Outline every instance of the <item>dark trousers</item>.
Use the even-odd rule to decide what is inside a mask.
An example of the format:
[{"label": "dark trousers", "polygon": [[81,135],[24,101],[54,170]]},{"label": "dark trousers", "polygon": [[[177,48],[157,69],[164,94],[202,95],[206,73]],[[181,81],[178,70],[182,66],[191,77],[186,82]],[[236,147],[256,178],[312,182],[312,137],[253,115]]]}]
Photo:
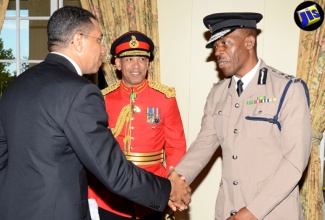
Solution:
[{"label": "dark trousers", "polygon": [[[100,220],[133,220],[137,219],[135,217],[129,218],[117,215],[99,207],[98,209],[100,218]],[[162,213],[160,212],[156,212],[150,215],[146,216],[145,216],[139,219],[142,220],[161,220],[162,218]]]}]

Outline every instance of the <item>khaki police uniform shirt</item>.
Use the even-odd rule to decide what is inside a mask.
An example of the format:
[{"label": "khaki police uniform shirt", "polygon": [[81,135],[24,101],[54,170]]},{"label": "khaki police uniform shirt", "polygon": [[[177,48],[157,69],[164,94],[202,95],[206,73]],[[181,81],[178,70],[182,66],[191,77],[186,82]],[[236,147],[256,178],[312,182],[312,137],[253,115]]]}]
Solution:
[{"label": "khaki police uniform shirt", "polygon": [[[238,211],[245,206],[258,219],[278,220],[283,219],[303,219],[299,198],[299,190],[297,185],[308,162],[311,148],[312,133],[309,109],[304,87],[299,79],[295,79],[268,66],[262,61],[255,76],[238,98],[236,91],[236,85],[232,78],[221,81],[213,86],[207,98],[201,125],[201,129],[196,139],[192,144],[185,156],[175,168],[178,173],[185,176],[188,183],[192,182],[209,161],[217,148],[221,145],[223,157],[222,174],[216,205],[215,218],[224,220],[229,217],[231,211]],[[288,90],[278,117],[281,127],[281,131],[277,125],[266,121],[259,121],[247,120],[245,116],[268,118],[273,118],[277,111],[284,88],[290,80],[294,80]]]}]

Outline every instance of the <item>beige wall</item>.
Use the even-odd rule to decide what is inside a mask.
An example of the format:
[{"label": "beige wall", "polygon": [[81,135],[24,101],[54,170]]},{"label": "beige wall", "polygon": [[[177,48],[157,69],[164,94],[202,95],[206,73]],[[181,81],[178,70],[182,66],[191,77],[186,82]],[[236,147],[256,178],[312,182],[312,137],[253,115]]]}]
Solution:
[{"label": "beige wall", "polygon": [[[215,62],[208,60],[213,51],[205,48],[206,40],[205,35],[207,31],[202,21],[203,17],[211,13],[236,11],[259,12],[265,16],[258,26],[263,31],[258,38],[258,54],[268,64],[286,73],[295,75],[299,34],[299,29],[294,22],[293,15],[295,8],[303,1],[292,0],[288,1],[276,0],[182,0],[158,0],[160,45],[161,51],[161,79],[162,83],[175,87],[177,92],[177,98],[183,121],[188,145],[194,140],[199,130],[205,101],[212,84],[219,80]],[[178,214],[177,220],[183,219],[198,220],[214,220],[214,207],[221,174],[221,163],[220,152],[217,152],[209,165],[192,185],[194,191],[191,204],[188,213]]]}]

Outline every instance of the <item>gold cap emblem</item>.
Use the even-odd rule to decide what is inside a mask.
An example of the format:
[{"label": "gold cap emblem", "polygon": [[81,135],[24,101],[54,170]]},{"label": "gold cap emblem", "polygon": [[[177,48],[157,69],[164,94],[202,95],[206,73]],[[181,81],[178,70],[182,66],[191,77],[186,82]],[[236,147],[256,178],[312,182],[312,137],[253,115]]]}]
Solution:
[{"label": "gold cap emblem", "polygon": [[129,43],[130,47],[133,48],[138,48],[139,44],[139,43],[134,35],[131,36],[131,41]]}]

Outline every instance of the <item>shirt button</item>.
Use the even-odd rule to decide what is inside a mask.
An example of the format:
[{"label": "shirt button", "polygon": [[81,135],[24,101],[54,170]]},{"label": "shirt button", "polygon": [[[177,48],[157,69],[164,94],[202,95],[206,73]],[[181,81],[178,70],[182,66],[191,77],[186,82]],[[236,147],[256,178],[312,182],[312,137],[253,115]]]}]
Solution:
[{"label": "shirt button", "polygon": [[239,157],[237,155],[233,155],[232,158],[233,159],[235,160]]},{"label": "shirt button", "polygon": [[223,111],[218,111],[219,116],[222,112]]},{"label": "shirt button", "polygon": [[233,181],[233,185],[236,185],[234,186],[238,185],[238,181]]},{"label": "shirt button", "polygon": [[231,210],[230,215],[230,216],[234,216],[237,212],[235,210]]},{"label": "shirt button", "polygon": [[134,117],[131,117],[131,120],[134,120]]},{"label": "shirt button", "polygon": [[131,129],[133,130],[134,128],[132,125]]},{"label": "shirt button", "polygon": [[262,110],[260,110],[259,109],[258,114],[261,114],[262,112]]},{"label": "shirt button", "polygon": [[235,105],[236,108],[239,108],[240,106],[239,102],[238,104],[237,102]]},{"label": "shirt button", "polygon": [[238,129],[234,129],[234,133],[237,134],[238,133]]},{"label": "shirt button", "polygon": [[131,137],[131,140],[134,140],[134,137]]}]

